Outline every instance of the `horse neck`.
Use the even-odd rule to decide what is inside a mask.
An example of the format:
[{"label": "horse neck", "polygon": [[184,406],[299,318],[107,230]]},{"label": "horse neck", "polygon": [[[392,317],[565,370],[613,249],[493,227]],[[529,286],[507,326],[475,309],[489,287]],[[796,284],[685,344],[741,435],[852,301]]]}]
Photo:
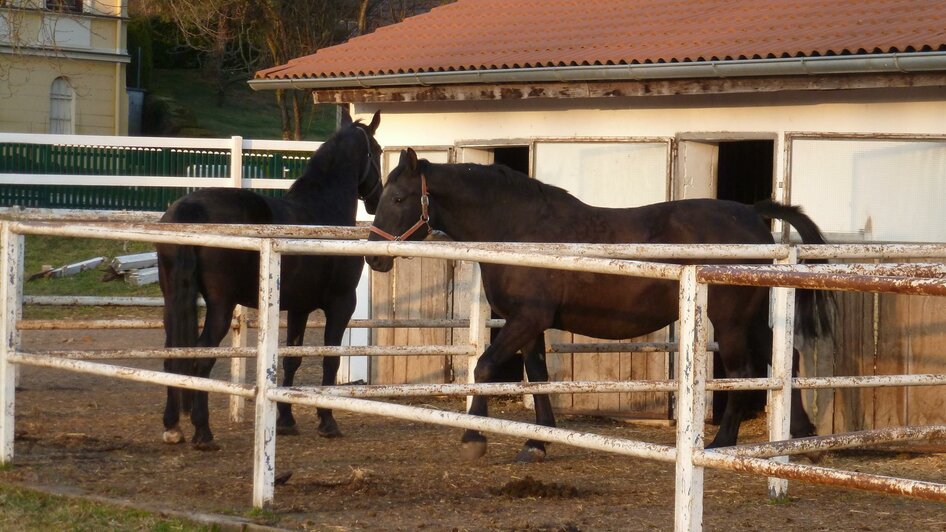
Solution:
[{"label": "horse neck", "polygon": [[431,223],[434,229],[442,231],[457,241],[519,241],[542,240],[533,223],[548,208],[542,196],[522,194],[513,189],[508,189],[490,181],[479,179],[474,175],[458,172],[445,165],[444,170],[432,172],[427,176],[431,199]]},{"label": "horse neck", "polygon": [[310,160],[302,176],[294,182],[284,197],[288,201],[323,214],[329,214],[338,219],[338,223],[354,223],[358,197],[357,186],[358,174],[357,165],[350,161],[340,160],[336,156],[326,170],[321,170],[324,166],[321,157],[325,157],[320,150]]}]

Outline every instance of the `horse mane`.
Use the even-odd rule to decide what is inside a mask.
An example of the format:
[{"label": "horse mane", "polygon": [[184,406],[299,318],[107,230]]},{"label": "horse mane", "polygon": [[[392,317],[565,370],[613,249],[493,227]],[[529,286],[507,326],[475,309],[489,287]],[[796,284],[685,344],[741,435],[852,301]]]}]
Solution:
[{"label": "horse mane", "polygon": [[[295,190],[299,190],[308,185],[321,183],[329,176],[329,172],[332,166],[333,159],[339,139],[342,133],[348,131],[348,126],[336,131],[318,147],[310,158],[305,167],[301,176],[298,177],[288,189],[287,194]],[[358,119],[352,123],[350,127],[355,128],[362,124],[362,120]]]},{"label": "horse mane", "polygon": [[466,163],[452,165],[462,171],[459,175],[466,175],[475,174],[477,188],[502,189],[495,191],[503,194],[520,193],[525,196],[540,197],[549,200],[577,200],[574,196],[563,188],[545,183],[513,169],[503,164],[482,165]]}]

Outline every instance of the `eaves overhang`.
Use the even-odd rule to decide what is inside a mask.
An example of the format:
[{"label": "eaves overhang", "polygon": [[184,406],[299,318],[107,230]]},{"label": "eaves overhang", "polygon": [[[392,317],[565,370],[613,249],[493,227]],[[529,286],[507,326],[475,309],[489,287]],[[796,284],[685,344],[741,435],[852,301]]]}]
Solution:
[{"label": "eaves overhang", "polygon": [[440,85],[467,85],[482,84],[604,82],[690,79],[795,76],[824,76],[854,74],[900,74],[946,71],[946,51],[901,53],[707,61],[674,63],[576,66],[424,72],[339,76],[331,77],[253,79],[248,84],[255,90],[298,89],[314,90],[327,89],[348,89],[352,90],[391,87],[422,87]]}]

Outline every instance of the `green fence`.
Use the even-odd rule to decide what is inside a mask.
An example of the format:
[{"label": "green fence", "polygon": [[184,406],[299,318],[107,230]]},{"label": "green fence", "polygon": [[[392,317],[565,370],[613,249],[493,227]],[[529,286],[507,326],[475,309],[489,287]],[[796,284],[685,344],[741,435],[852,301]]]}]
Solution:
[{"label": "green fence", "polygon": [[[167,148],[94,147],[6,143],[0,143],[0,173],[118,176],[220,177],[222,187],[229,184],[230,151],[226,150]],[[73,209],[163,211],[175,200],[193,189],[177,187],[164,188],[136,186],[132,183],[126,186],[0,185],[0,206]],[[301,176],[309,156],[298,152],[243,151],[244,178],[294,179]],[[282,196],[284,190],[258,190],[263,194],[270,196]]]}]

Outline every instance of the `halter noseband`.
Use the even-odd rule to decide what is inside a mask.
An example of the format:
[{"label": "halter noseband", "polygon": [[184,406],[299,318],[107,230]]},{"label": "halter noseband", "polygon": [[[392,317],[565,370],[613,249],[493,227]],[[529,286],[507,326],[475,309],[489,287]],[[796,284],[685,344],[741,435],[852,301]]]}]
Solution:
[{"label": "halter noseband", "polygon": [[418,221],[410,228],[399,236],[395,236],[373,225],[369,227],[370,232],[374,233],[387,240],[394,241],[402,241],[407,239],[421,228],[426,226],[428,235],[434,231],[429,223],[430,218],[429,213],[429,197],[425,175],[421,172],[421,195],[420,200],[422,212]]}]

